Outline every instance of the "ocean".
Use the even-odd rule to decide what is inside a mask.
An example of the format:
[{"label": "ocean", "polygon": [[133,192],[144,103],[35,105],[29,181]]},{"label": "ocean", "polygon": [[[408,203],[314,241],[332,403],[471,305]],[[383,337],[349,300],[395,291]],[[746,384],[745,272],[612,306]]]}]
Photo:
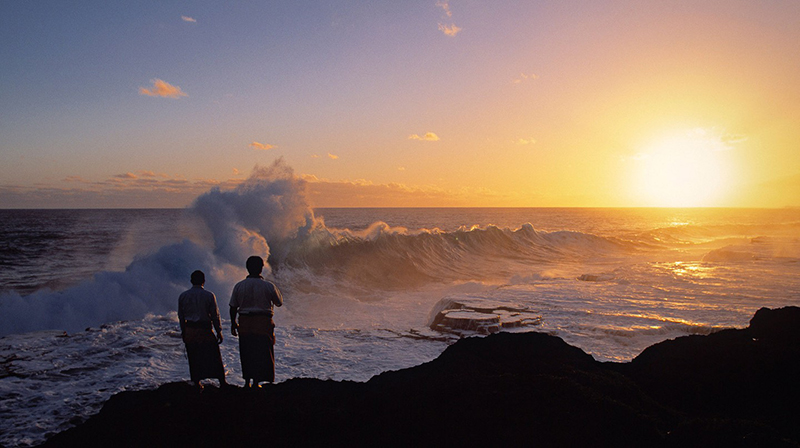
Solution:
[{"label": "ocean", "polygon": [[364,381],[383,371],[407,368],[432,360],[457,339],[503,331],[541,331],[555,334],[602,361],[628,361],[652,344],[675,337],[746,326],[757,308],[800,305],[800,209],[363,208],[359,209],[310,208],[298,179],[266,177],[248,182],[234,191],[209,190],[187,209],[101,210],[0,210],[0,444],[9,447],[32,446],[96,413],[108,398],[119,391],[152,388],[171,381],[188,381],[189,373],[176,319],[177,296],[190,287],[189,274],[197,268],[206,272],[206,288],[216,294],[224,322],[223,358],[230,383],[242,384],[236,339],[230,335],[227,306],[233,284],[245,277],[244,260],[251,254],[269,255],[269,277],[282,289],[286,305],[275,310],[277,382],[296,377]]}]

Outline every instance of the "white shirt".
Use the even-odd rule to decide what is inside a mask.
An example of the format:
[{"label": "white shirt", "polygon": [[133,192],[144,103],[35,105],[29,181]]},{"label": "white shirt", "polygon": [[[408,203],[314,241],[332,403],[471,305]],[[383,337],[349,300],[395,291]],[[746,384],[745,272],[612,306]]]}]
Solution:
[{"label": "white shirt", "polygon": [[249,276],[234,286],[230,301],[230,307],[238,308],[238,314],[267,314],[271,316],[273,313],[273,304],[280,307],[283,303],[283,299],[281,294],[277,287],[271,282],[264,280],[261,276],[255,277]]},{"label": "white shirt", "polygon": [[218,331],[220,330],[220,317],[215,296],[212,292],[206,290],[201,286],[195,284],[192,288],[182,293],[179,298],[178,309],[179,322],[192,322],[196,323],[205,322],[211,322]]}]

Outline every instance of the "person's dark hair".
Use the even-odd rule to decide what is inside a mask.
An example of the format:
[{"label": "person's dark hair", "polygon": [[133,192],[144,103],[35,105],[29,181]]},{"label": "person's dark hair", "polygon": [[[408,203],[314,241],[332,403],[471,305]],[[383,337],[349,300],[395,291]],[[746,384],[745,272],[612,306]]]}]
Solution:
[{"label": "person's dark hair", "polygon": [[196,285],[201,286],[205,283],[205,276],[203,272],[199,270],[197,270],[191,273],[191,281],[192,285]]},{"label": "person's dark hair", "polygon": [[250,256],[246,262],[246,266],[247,270],[250,275],[260,275],[263,269],[264,265],[264,261],[261,257],[257,256]]}]

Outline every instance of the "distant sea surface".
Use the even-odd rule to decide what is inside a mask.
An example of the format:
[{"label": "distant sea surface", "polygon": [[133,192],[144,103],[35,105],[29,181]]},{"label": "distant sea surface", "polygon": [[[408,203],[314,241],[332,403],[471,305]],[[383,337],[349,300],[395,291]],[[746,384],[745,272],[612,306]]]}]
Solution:
[{"label": "distant sea surface", "polygon": [[[252,253],[269,254],[271,269],[267,274],[283,291],[287,304],[276,311],[278,382],[295,376],[363,381],[380,372],[413,366],[433,359],[457,338],[492,331],[543,331],[558,335],[601,360],[628,361],[651,344],[674,337],[745,326],[758,308],[800,305],[800,209],[740,209],[374,208],[348,209],[258,208],[224,200],[211,208],[145,210],[0,210],[0,445],[31,446],[93,414],[112,393],[189,379],[175,314],[178,293],[189,287],[189,273],[197,268],[206,272],[207,288],[217,294],[226,339],[221,347],[230,382],[241,383],[237,340],[230,335],[227,307],[232,285],[245,276],[244,259]],[[435,324],[448,313],[457,322],[495,318],[489,326],[462,327]]]}]

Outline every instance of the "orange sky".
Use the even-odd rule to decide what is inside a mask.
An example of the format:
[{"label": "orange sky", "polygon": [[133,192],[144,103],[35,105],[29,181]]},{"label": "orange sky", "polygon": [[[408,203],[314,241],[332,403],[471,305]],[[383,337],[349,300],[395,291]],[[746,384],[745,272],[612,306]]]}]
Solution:
[{"label": "orange sky", "polygon": [[182,7],[171,5],[89,5],[68,7],[56,2],[7,2],[0,5],[0,57],[0,133],[0,207],[183,207],[212,186],[229,187],[242,181],[256,165],[267,165],[281,157],[309,183],[309,198],[314,206],[721,206],[776,207],[800,205],[800,26],[800,4],[792,1],[758,2],[736,1],[513,2],[433,1],[372,5],[240,5],[226,9],[209,1]]}]

